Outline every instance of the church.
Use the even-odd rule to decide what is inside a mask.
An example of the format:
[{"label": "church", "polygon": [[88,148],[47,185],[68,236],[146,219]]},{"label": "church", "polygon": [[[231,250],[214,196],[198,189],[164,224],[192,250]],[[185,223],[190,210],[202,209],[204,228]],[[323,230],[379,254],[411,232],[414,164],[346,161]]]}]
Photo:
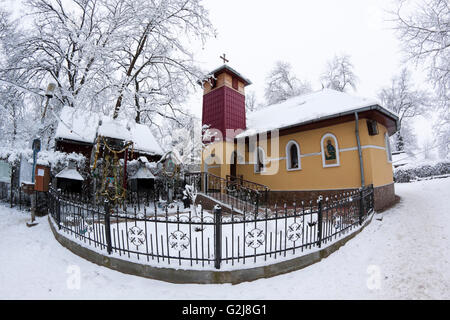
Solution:
[{"label": "church", "polygon": [[202,124],[209,127],[209,138],[205,143],[202,158],[202,172],[227,180],[235,179],[248,181],[265,186],[269,191],[269,200],[271,204],[316,199],[320,195],[325,197],[371,185],[374,189],[374,210],[381,210],[393,204],[395,200],[391,149],[388,138],[399,130],[398,116],[382,106],[375,100],[329,89],[324,89],[295,97],[250,113],[246,113],[245,102],[245,88],[252,82],[229,66],[225,64],[210,73],[208,78],[202,82],[203,90]]}]

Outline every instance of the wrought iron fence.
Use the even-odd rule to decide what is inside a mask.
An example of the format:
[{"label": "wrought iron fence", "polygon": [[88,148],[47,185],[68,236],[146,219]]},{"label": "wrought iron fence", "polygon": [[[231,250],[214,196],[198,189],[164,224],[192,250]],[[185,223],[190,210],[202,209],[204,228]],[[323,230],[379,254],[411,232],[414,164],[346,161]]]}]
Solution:
[{"label": "wrought iron fence", "polygon": [[308,251],[330,243],[359,227],[373,211],[373,188],[370,186],[363,189],[345,193],[329,198],[306,202],[287,204],[281,207],[245,211],[241,213],[224,213],[218,205],[212,212],[191,206],[185,209],[182,204],[169,204],[156,201],[150,202],[141,208],[126,206],[114,206],[107,201],[101,206],[85,202],[80,198],[66,196],[53,189],[50,190],[49,210],[54,221],[59,229],[89,246],[94,247],[111,255],[121,256],[132,260],[136,259],[150,264],[179,266],[188,268],[230,268],[238,266],[272,263],[277,259],[304,254]]},{"label": "wrought iron fence", "polygon": [[264,185],[245,180],[239,177],[235,177],[227,175],[226,179],[204,172],[202,172],[185,174],[185,184],[194,184],[198,190],[202,192],[202,193],[228,205],[238,212],[251,211],[262,209],[268,202],[269,188]]},{"label": "wrought iron fence", "polygon": [[17,188],[13,187],[11,188],[11,183],[0,182],[0,201],[8,202],[11,208],[14,207],[19,207],[19,209],[30,207],[31,203],[30,195],[29,195],[22,190],[22,188],[18,187]]}]

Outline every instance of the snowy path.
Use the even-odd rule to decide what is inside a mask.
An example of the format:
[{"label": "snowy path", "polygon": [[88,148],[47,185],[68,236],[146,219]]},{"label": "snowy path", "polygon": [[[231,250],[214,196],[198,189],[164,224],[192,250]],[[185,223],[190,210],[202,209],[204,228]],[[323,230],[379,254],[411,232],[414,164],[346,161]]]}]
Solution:
[{"label": "snowy path", "polygon": [[[339,250],[319,263],[301,270],[272,278],[236,285],[178,285],[127,275],[95,265],[71,253],[56,242],[48,226],[47,217],[39,218],[40,225],[30,229],[25,226],[30,214],[11,209],[0,203],[0,299],[108,299],[112,298],[125,299],[450,299],[450,212],[448,203],[450,192],[450,178],[444,179],[396,185],[396,193],[402,197],[401,203],[391,210],[384,212],[382,221],[374,220],[365,230]],[[71,266],[79,267],[81,275],[80,289],[68,289],[67,282],[70,277]]]}]

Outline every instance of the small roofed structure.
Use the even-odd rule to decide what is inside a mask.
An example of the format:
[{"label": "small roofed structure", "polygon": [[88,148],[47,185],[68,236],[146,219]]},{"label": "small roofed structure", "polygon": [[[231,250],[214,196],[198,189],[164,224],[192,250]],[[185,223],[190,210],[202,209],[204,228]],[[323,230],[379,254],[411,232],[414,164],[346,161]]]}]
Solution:
[{"label": "small roofed structure", "polygon": [[[81,169],[90,171],[91,175],[86,176],[84,183],[88,193],[95,193],[104,195],[115,201],[119,201],[125,197],[129,177],[127,175],[127,162],[143,157],[150,162],[157,162],[164,153],[147,125],[137,123],[133,120],[122,118],[114,119],[101,113],[65,106],[61,111],[58,118],[59,122],[55,134],[55,150],[70,153],[74,152],[84,155],[88,161],[85,162],[86,167]],[[61,178],[60,187],[69,188],[67,184],[70,179],[70,188],[79,190],[78,184],[84,185],[81,180]]]},{"label": "small roofed structure", "polygon": [[74,162],[70,161],[69,166],[64,169],[55,176],[56,180],[57,188],[63,190],[61,191],[70,192],[81,193],[82,188],[82,184],[84,180],[82,176],[77,170],[75,166]]},{"label": "small roofed structure", "polygon": [[149,163],[145,157],[140,157],[138,160],[139,166],[138,170],[131,176],[129,178],[130,190],[134,192],[147,192],[153,190],[155,185],[155,176],[152,172],[148,166]]},{"label": "small roofed structure", "polygon": [[59,116],[59,121],[55,135],[55,150],[69,153],[73,152],[80,153],[90,159],[93,145],[97,142],[97,137],[101,136],[122,141],[132,141],[134,149],[134,158],[136,159],[142,155],[146,156],[150,161],[158,161],[164,152],[154,137],[149,127],[144,124],[139,124],[134,121],[125,119],[113,119],[110,117],[86,110],[72,108],[65,105]]}]

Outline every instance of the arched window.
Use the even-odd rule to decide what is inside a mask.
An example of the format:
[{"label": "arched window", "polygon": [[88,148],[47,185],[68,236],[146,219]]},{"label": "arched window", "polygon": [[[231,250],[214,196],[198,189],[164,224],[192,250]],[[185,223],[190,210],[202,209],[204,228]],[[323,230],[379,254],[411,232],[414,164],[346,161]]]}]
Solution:
[{"label": "arched window", "polygon": [[254,169],[255,173],[259,173],[264,171],[265,167],[265,154],[263,149],[259,147],[256,149],[255,156],[255,160]]},{"label": "arched window", "polygon": [[387,161],[390,163],[392,163],[392,151],[390,143],[390,141],[389,137],[387,133],[385,133],[385,148],[387,156]]},{"label": "arched window", "polygon": [[286,162],[287,170],[290,171],[299,170],[301,169],[300,154],[300,148],[296,141],[292,140],[291,139],[286,146]]},{"label": "arched window", "polygon": [[321,142],[321,148],[323,167],[333,167],[340,166],[340,160],[338,143],[337,139],[333,134],[329,133],[327,133],[322,137]]}]

